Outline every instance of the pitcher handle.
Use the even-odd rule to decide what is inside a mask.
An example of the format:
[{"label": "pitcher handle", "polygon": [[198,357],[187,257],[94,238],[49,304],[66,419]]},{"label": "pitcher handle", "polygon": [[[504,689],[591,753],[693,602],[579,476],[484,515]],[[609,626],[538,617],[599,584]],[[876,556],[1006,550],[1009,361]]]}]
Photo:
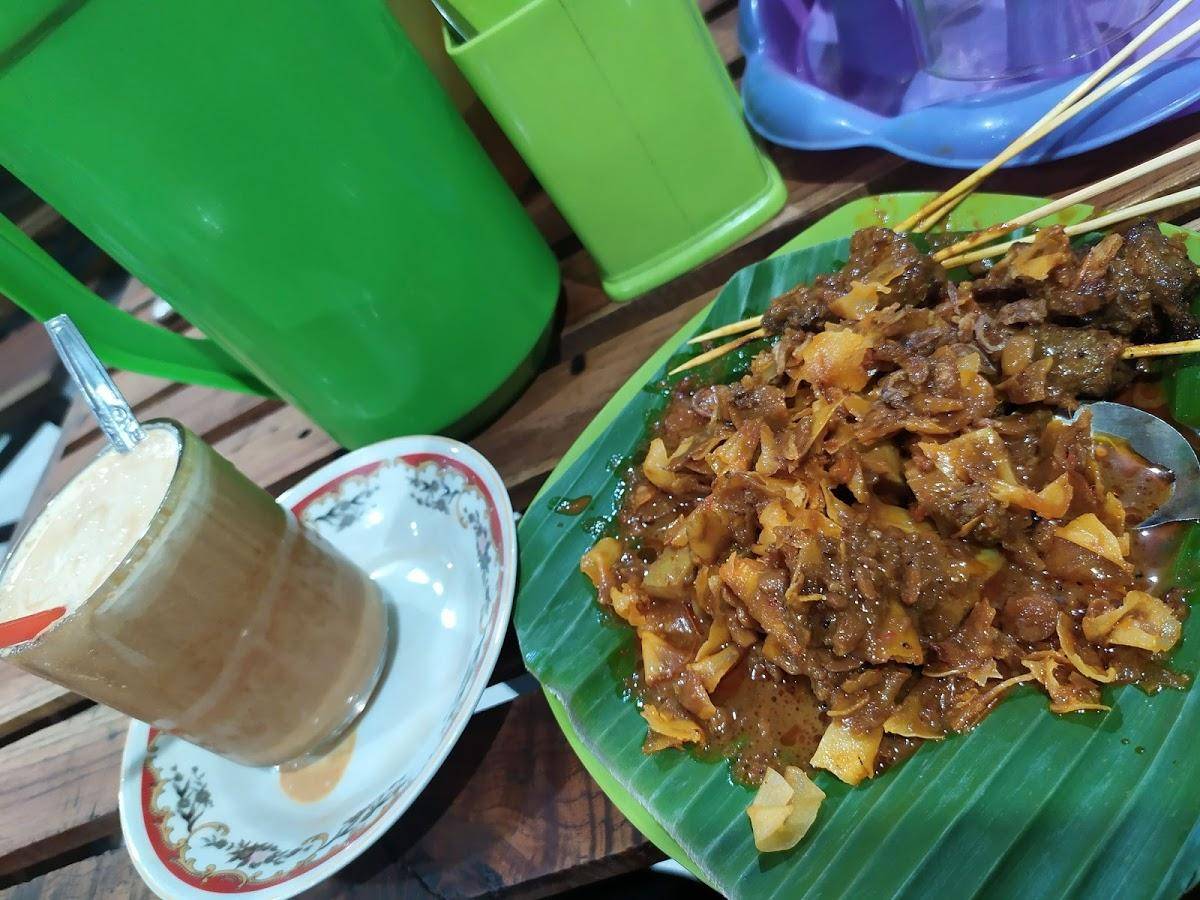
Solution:
[{"label": "pitcher handle", "polygon": [[100,358],[108,365],[170,380],[272,397],[274,392],[210,339],[187,337],[142,321],[105,301],[78,282],[10,220],[0,215],[0,292],[42,322],[61,313],[69,314]]}]

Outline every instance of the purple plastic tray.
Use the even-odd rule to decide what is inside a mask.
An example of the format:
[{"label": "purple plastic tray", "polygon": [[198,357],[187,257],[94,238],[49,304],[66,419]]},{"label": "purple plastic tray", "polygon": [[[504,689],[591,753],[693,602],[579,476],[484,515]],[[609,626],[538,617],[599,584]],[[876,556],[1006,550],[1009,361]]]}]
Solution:
[{"label": "purple plastic tray", "polygon": [[[876,146],[921,162],[959,168],[977,168],[1020,134],[1087,75],[970,81],[937,78],[922,69],[902,0],[741,0],[739,36],[747,61],[742,90],[748,121],[769,141],[801,149],[833,149],[865,145]],[[1200,104],[1200,37],[1186,43],[1010,163],[1022,165],[1074,155],[1115,141]],[[1200,5],[1182,12],[1134,56],[1136,60],[1200,18]],[[1119,45],[1079,61],[1089,69],[1102,63]]]}]

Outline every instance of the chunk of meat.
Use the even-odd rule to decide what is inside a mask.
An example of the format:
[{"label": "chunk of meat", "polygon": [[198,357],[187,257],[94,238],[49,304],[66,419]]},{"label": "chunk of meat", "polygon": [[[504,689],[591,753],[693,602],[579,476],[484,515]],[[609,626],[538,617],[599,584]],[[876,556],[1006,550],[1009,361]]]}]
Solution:
[{"label": "chunk of meat", "polygon": [[1032,643],[1047,640],[1054,634],[1059,610],[1054,598],[1044,593],[1024,593],[1008,599],[1000,615],[1000,624],[1004,631],[1023,642]]},{"label": "chunk of meat", "polygon": [[1051,324],[1032,325],[1023,332],[1034,340],[1034,360],[1053,359],[1045,375],[1045,403],[1072,406],[1078,397],[1098,398],[1110,395],[1124,387],[1132,378],[1133,368],[1120,357],[1128,342],[1103,330],[1091,328],[1072,328]]},{"label": "chunk of meat", "polygon": [[852,237],[849,258],[841,274],[848,281],[881,282],[889,288],[888,301],[905,306],[922,306],[938,301],[949,279],[941,265],[930,256],[920,252],[909,237],[881,227],[859,229]]},{"label": "chunk of meat", "polygon": [[920,306],[936,302],[948,283],[944,269],[929,256],[920,252],[909,237],[881,227],[859,229],[852,237],[849,257],[844,267],[836,273],[820,275],[811,284],[794,288],[775,298],[763,316],[763,328],[775,335],[786,330],[810,331],[822,322],[835,317],[830,305],[868,285],[883,299],[883,305]]},{"label": "chunk of meat", "polygon": [[[1017,245],[973,284],[973,295],[982,303],[1012,306],[1006,325],[1042,321],[1028,316],[1041,308],[1049,321],[1076,326],[1086,324],[1144,342],[1186,339],[1200,335],[1200,324],[1190,311],[1190,301],[1200,287],[1200,278],[1180,236],[1164,236],[1157,222],[1146,218],[1127,227],[1123,233],[1108,234],[1091,248],[1072,248],[1060,225],[1040,230],[1032,243]],[[1034,301],[1041,306],[1014,306],[1025,301]]]},{"label": "chunk of meat", "polygon": [[1107,302],[1095,323],[1119,333],[1147,340],[1184,339],[1200,336],[1200,325],[1192,315],[1187,301],[1194,295],[1200,282],[1195,264],[1190,261],[1181,236],[1166,237],[1154,220],[1140,220],[1125,231],[1123,245],[1112,261]]}]

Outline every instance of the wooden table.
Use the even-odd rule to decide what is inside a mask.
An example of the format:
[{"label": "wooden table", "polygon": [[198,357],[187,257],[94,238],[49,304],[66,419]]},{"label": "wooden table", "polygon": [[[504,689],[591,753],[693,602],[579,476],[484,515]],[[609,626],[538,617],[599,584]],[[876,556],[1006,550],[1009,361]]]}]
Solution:
[{"label": "wooden table", "polygon": [[[317,897],[544,895],[651,864],[660,856],[608,801],[575,758],[536,691],[476,716],[459,744],[421,799],[375,847],[312,894]],[[825,213],[858,196],[892,190],[940,188],[959,176],[870,149],[823,153],[770,150],[788,185],[789,203],[773,220],[717,258],[630,303],[612,303],[601,292],[595,265],[525,169],[485,123],[478,131],[562,262],[564,315],[553,349],[536,379],[510,410],[471,441],[499,470],[520,510],[589,420],[647,356],[709,300],[734,271],[765,256]],[[0,888],[0,898],[148,896],[121,847],[117,814],[118,763],[126,726],[123,717],[9,667],[0,669]],[[173,416],[201,435],[264,488],[276,493],[343,452],[321,429],[282,403],[120,372],[116,379],[142,417]],[[1200,128],[1200,116],[1191,116],[1073,160],[996,175],[987,188],[1042,195],[1063,193],[1186,141]],[[69,411],[57,457],[31,505],[31,513],[92,455],[101,438],[77,405]],[[735,37],[735,2],[700,2],[734,79],[743,68]],[[1195,161],[1100,199],[1103,206],[1123,204],[1183,185],[1200,174]],[[524,671],[511,633],[492,682],[510,679]],[[149,316],[150,293],[133,282],[122,303],[140,316]],[[1173,210],[1167,218],[1186,225],[1197,211]]]}]

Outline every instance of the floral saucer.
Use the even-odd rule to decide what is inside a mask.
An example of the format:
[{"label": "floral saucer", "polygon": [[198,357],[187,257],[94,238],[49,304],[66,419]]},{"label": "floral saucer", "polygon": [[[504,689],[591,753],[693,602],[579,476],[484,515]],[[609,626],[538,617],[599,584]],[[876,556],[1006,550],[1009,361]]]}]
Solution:
[{"label": "floral saucer", "polygon": [[487,684],[508,625],[515,583],[516,538],[511,507],[500,477],[481,455],[461,443],[438,437],[396,438],[353,452],[324,467],[281,496],[278,501],[372,575],[388,598],[394,640],[391,659],[376,695],[349,739],[325,767],[333,788],[322,798],[301,803],[285,792],[279,770],[243,767],[136,721],[131,726],[124,750],[119,813],[127,848],[143,880],[161,897],[196,898],[245,893],[262,900],[290,897],[327,878],[363,852],[393,824],[424,788],[459,737]]}]

